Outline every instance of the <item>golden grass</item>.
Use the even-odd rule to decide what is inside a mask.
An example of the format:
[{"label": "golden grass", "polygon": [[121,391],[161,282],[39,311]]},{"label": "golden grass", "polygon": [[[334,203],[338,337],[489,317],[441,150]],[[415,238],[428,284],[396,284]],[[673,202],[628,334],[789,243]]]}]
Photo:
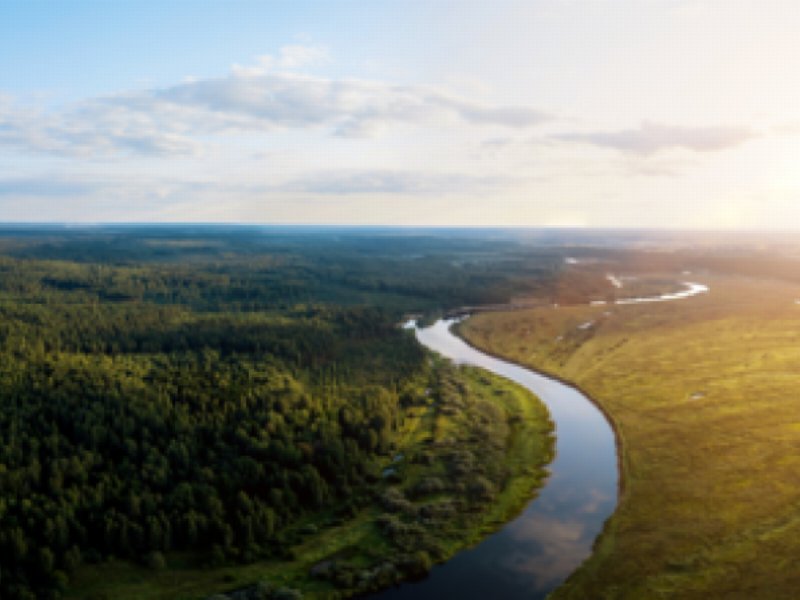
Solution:
[{"label": "golden grass", "polygon": [[[800,307],[793,302],[800,294],[797,285],[748,279],[713,278],[711,294],[677,302],[620,306],[544,308],[508,313],[484,313],[465,321],[460,332],[474,345],[576,382],[602,404],[615,422],[621,438],[625,487],[616,514],[611,518],[593,556],[553,596],[559,598],[796,598],[800,593],[800,570],[793,561],[800,555]],[[577,326],[591,320],[596,323],[585,331]]]}]

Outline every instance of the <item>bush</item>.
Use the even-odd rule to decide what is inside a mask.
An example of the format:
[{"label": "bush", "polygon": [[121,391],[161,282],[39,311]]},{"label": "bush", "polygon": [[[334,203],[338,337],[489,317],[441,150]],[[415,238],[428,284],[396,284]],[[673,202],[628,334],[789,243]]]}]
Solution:
[{"label": "bush", "polygon": [[446,487],[442,480],[437,477],[425,477],[414,486],[411,491],[414,497],[418,497],[438,493],[444,491]]},{"label": "bush", "polygon": [[303,596],[302,592],[298,590],[286,587],[282,587],[272,594],[272,600],[302,600]]},{"label": "bush", "polygon": [[148,554],[146,558],[146,564],[150,569],[155,570],[163,570],[166,566],[166,561],[163,554],[159,551],[155,551]]},{"label": "bush", "polygon": [[251,595],[252,600],[269,600],[272,596],[274,590],[274,586],[270,582],[266,580],[261,580],[255,586]]},{"label": "bush", "polygon": [[491,500],[495,493],[495,489],[492,483],[483,476],[478,476],[468,485],[468,493],[471,500],[478,502],[483,502]]},{"label": "bush", "polygon": [[382,495],[381,500],[384,507],[387,511],[397,513],[401,512],[409,514],[415,512],[415,507],[408,500],[400,489],[393,487],[389,487]]}]

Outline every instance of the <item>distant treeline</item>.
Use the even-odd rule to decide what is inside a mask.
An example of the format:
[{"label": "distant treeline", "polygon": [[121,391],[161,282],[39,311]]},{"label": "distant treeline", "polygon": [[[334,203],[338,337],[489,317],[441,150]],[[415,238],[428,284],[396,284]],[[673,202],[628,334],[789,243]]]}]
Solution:
[{"label": "distant treeline", "polygon": [[73,300],[136,301],[189,305],[199,310],[252,310],[287,309],[303,303],[368,304],[399,310],[501,302],[513,295],[542,289],[559,273],[563,258],[560,250],[535,248],[506,239],[462,238],[439,238],[428,235],[378,235],[334,233],[314,234],[267,234],[247,229],[236,232],[209,230],[199,235],[177,230],[144,229],[114,234],[67,232],[41,237],[29,235],[0,238],[0,277],[0,289],[24,294],[31,299],[44,299],[56,292],[74,292]]}]

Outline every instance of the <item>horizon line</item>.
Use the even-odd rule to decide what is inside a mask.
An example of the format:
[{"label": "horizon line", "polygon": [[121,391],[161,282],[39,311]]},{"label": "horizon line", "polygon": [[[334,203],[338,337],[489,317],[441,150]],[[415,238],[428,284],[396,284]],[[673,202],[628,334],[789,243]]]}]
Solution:
[{"label": "horizon line", "polygon": [[587,231],[643,232],[666,233],[773,233],[800,234],[800,228],[768,228],[672,227],[638,226],[533,225],[460,225],[426,224],[415,225],[407,224],[383,224],[275,223],[262,222],[256,223],[225,221],[116,221],[95,222],[86,221],[0,221],[0,228],[44,228],[85,229],[111,227],[144,228],[149,227],[161,228],[172,227],[212,227],[257,228],[318,229],[348,229],[423,230],[530,231]]}]

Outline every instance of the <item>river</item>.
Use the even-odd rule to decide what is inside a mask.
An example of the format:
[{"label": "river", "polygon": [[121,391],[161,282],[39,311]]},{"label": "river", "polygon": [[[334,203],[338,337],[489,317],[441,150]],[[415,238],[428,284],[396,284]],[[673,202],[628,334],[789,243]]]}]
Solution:
[{"label": "river", "polygon": [[417,338],[424,346],[456,362],[480,367],[519,383],[534,393],[547,405],[556,427],[556,455],[549,467],[550,475],[540,493],[519,516],[472,548],[462,551],[446,563],[434,567],[429,576],[422,581],[405,583],[376,595],[386,599],[497,598],[530,600],[543,597],[558,585],[590,555],[593,542],[616,506],[618,483],[617,460],[614,434],[603,414],[588,398],[575,388],[522,367],[485,354],[468,345],[450,331],[453,320],[440,320],[430,327],[415,330]]},{"label": "river", "polygon": [[[448,598],[477,599],[495,598],[529,600],[543,598],[565,580],[592,553],[592,547],[606,520],[614,511],[617,500],[619,475],[614,431],[604,415],[594,403],[576,388],[526,368],[486,354],[470,346],[450,331],[455,319],[440,320],[428,328],[418,328],[413,321],[407,324],[422,345],[458,363],[480,367],[518,383],[531,391],[547,405],[556,427],[556,455],[549,467],[550,474],[542,489],[520,515],[472,548],[462,551],[446,563],[434,567],[427,578],[417,582],[408,582],[374,595],[382,600],[420,600]],[[657,296],[617,300],[616,305],[679,300],[709,292],[709,288],[703,284],[684,282],[684,290]]]}]

